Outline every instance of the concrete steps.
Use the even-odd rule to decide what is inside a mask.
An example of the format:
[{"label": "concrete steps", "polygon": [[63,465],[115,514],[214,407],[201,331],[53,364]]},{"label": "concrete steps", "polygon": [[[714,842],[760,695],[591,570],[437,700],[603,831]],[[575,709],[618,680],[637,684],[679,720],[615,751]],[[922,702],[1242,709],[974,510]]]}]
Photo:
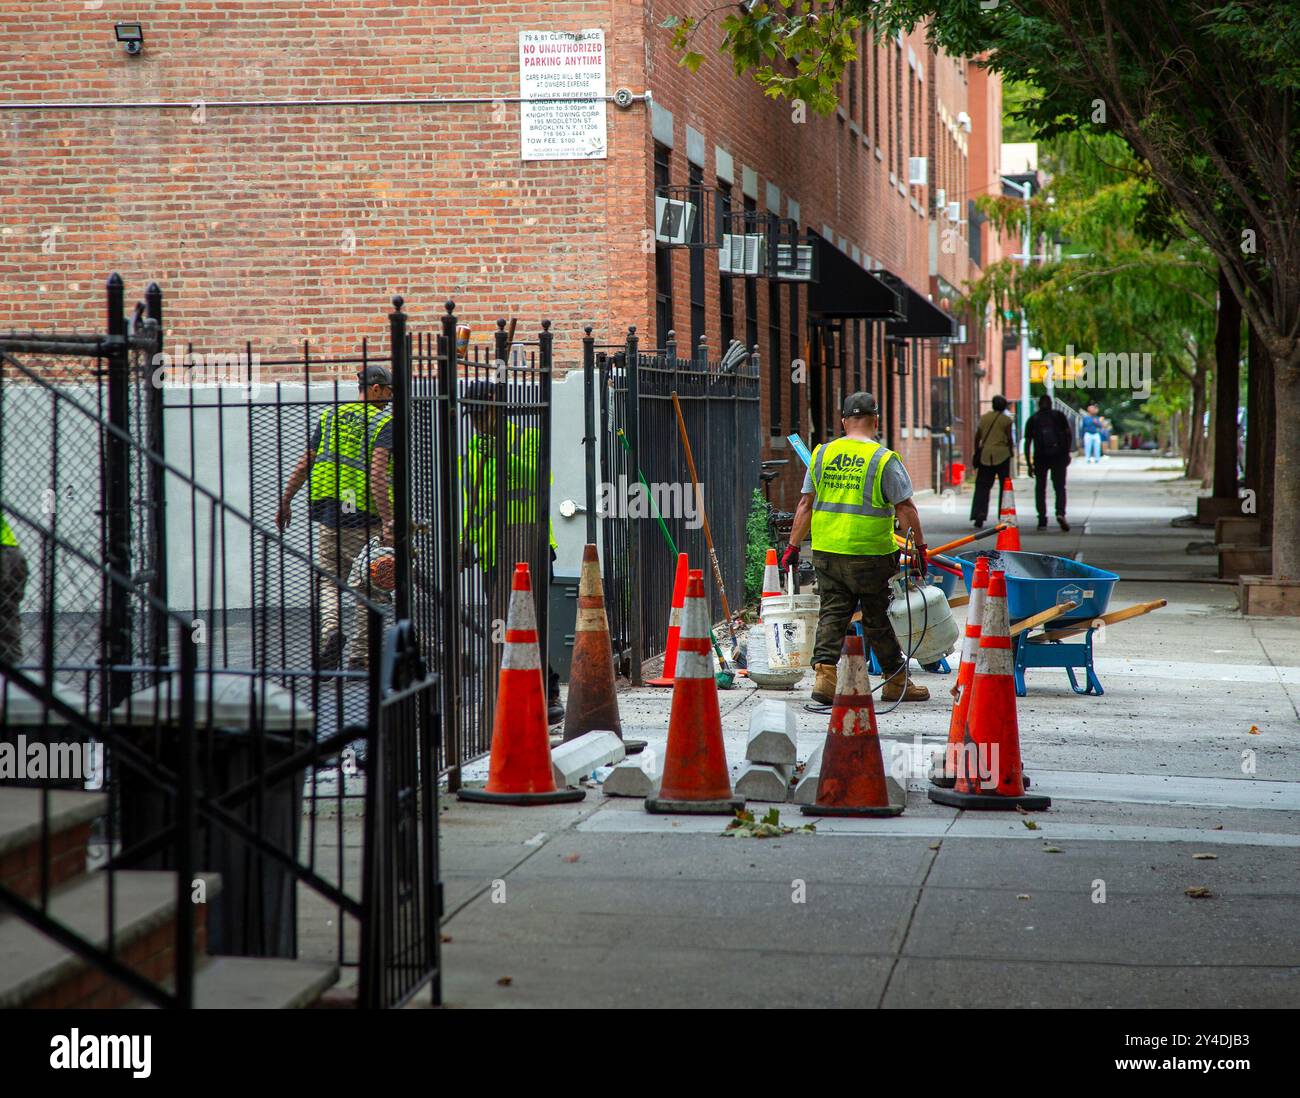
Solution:
[{"label": "concrete steps", "polygon": [[[0,884],[27,899],[36,899],[40,890],[41,791],[36,788],[0,787]],[[52,888],[80,876],[86,869],[86,848],[93,821],[104,812],[108,800],[101,794],[54,791],[49,794],[50,883]]]},{"label": "concrete steps", "polygon": [[[98,1008],[140,1005],[133,992],[0,905],[0,1008]],[[220,893],[221,881],[217,874],[201,873],[208,903],[194,904],[195,1006],[202,1009],[300,1008],[312,1005],[338,980],[338,966],[274,958],[211,957],[206,953],[208,904]],[[103,872],[86,872],[86,846],[94,820],[108,808],[104,795],[61,791],[49,793],[48,842],[51,888],[47,912],[51,918],[102,950],[108,947],[109,875]],[[124,870],[113,874],[114,952],[118,960],[151,981],[166,986],[175,968],[176,876],[170,871]],[[0,884],[31,902],[39,897],[41,854],[41,790],[0,787]]]}]

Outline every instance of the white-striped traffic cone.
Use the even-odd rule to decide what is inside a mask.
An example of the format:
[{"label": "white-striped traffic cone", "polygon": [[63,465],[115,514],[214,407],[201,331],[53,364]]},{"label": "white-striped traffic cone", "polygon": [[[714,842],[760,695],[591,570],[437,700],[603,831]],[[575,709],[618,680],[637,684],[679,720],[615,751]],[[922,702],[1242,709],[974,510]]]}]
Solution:
[{"label": "white-striped traffic cone", "polygon": [[712,653],[712,640],[704,591],[702,570],[689,570],[685,594],[673,696],[663,774],[659,788],[644,801],[648,812],[732,815],[744,805],[744,799],[733,793],[725,752]]}]

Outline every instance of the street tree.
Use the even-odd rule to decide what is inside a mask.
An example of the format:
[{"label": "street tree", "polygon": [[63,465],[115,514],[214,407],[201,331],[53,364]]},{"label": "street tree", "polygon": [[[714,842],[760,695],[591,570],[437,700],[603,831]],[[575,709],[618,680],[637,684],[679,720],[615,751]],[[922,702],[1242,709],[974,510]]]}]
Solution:
[{"label": "street tree", "polygon": [[[1300,84],[1300,7],[1291,0],[1147,0],[878,0],[758,0],[711,11],[724,27],[723,47],[739,72],[750,72],[771,95],[799,98],[821,111],[834,105],[855,30],[865,24],[880,38],[924,24],[931,46],[957,56],[975,57],[1005,79],[1033,84],[1042,91],[1024,110],[1038,137],[1102,125],[1118,133],[1147,164],[1171,204],[1210,250],[1272,367],[1277,445],[1274,469],[1273,569],[1277,580],[1300,581],[1300,269],[1300,120],[1295,97]],[[687,17],[669,20],[688,66],[699,62],[689,48],[698,24]]]}]

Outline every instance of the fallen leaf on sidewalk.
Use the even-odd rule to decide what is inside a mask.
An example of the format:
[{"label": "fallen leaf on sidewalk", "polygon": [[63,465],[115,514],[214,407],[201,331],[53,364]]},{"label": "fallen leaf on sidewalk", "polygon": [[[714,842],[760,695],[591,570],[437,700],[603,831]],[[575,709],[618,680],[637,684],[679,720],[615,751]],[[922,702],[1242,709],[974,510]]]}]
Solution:
[{"label": "fallen leaf on sidewalk", "polygon": [[454,940],[451,935],[444,934],[440,936],[440,941],[445,944],[446,943],[450,943]]},{"label": "fallen leaf on sidewalk", "polygon": [[497,980],[497,985],[503,987],[511,986],[512,982],[512,977],[504,976]]},{"label": "fallen leaf on sidewalk", "polygon": [[1028,900],[1031,898],[1029,894],[1018,894],[1017,897],[1018,900]]},{"label": "fallen leaf on sidewalk", "polygon": [[1026,829],[1033,830],[1039,830],[1038,825],[1034,821],[1027,819],[1022,821]]},{"label": "fallen leaf on sidewalk", "polygon": [[1053,853],[1053,854],[1062,852],[1061,848],[1053,846],[1043,846],[1043,852],[1048,853]]},{"label": "fallen leaf on sidewalk", "polygon": [[1214,826],[1213,830],[1223,830],[1223,826],[1224,825],[1220,824]]},{"label": "fallen leaf on sidewalk", "polygon": [[1194,853],[1192,856],[1194,860],[1217,860],[1218,856],[1212,853]]},{"label": "fallen leaf on sidewalk", "polygon": [[565,855],[563,859],[566,863],[575,863],[580,860],[580,855],[574,852],[573,854]]},{"label": "fallen leaf on sidewalk", "polygon": [[1201,886],[1187,887],[1184,891],[1187,896],[1194,898],[1209,898],[1213,897],[1213,892],[1207,887]]},{"label": "fallen leaf on sidewalk", "polygon": [[940,849],[941,845],[941,841],[934,841],[929,844],[929,849],[934,850]]},{"label": "fallen leaf on sidewalk", "polygon": [[1260,731],[1256,725],[1252,725],[1249,730],[1249,734],[1256,735],[1261,735]]}]

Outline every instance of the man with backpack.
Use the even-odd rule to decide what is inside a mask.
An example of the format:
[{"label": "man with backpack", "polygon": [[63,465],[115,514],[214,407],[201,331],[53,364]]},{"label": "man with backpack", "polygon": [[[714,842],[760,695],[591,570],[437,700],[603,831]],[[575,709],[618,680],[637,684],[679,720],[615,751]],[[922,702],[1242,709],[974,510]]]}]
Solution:
[{"label": "man with backpack", "polygon": [[1066,517],[1066,469],[1071,460],[1073,448],[1073,432],[1067,417],[1053,406],[1051,396],[1044,394],[1038,398],[1038,410],[1027,420],[1025,428],[1024,450],[1029,474],[1035,478],[1035,496],[1039,530],[1046,529],[1046,487],[1049,474],[1053,485],[1056,518],[1062,531],[1068,532],[1070,527]]}]

